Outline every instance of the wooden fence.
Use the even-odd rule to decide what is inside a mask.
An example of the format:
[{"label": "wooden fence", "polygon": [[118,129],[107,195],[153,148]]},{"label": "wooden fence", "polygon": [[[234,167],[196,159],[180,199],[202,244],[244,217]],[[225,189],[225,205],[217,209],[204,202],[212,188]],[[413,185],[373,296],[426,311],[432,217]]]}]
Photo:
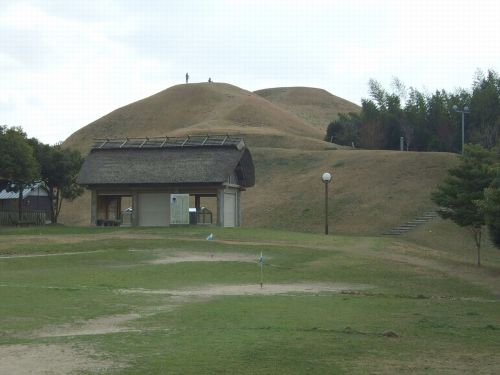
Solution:
[{"label": "wooden fence", "polygon": [[15,226],[30,225],[44,225],[48,219],[48,214],[44,211],[35,211],[30,210],[26,211],[24,210],[20,219],[17,211],[0,211],[0,225],[11,225]]}]

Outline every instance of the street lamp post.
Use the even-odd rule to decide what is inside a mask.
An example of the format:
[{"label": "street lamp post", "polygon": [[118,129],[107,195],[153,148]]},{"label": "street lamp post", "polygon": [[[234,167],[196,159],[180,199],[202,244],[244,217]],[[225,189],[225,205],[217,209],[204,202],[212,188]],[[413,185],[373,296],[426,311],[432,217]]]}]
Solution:
[{"label": "street lamp post", "polygon": [[325,235],[328,235],[328,185],[332,179],[332,175],[330,173],[326,172],[324,173],[323,173],[321,178],[324,183],[325,187]]},{"label": "street lamp post", "polygon": [[461,113],[462,117],[462,156],[464,152],[464,118],[465,114],[469,114],[470,112],[470,110],[468,106],[464,106],[464,107],[462,110],[458,108],[458,106],[457,105],[453,105],[453,110],[458,113]]}]

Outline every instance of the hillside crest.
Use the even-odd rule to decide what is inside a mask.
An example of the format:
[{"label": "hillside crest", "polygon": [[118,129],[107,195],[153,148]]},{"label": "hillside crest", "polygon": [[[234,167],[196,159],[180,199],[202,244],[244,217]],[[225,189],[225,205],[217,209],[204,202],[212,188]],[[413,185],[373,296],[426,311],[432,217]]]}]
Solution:
[{"label": "hillside crest", "polygon": [[[308,116],[303,116],[288,109],[282,100],[275,103],[265,97],[261,91],[254,93],[226,83],[198,83],[177,85],[117,109],[82,128],[73,134],[65,141],[65,145],[86,152],[95,138],[131,137],[180,136],[188,134],[226,133],[244,135],[252,146],[260,146],[294,148],[316,148],[333,147],[323,141],[325,131],[315,123],[307,121],[307,117],[318,119],[325,116],[325,109],[319,114],[320,107],[332,107],[336,97],[323,90],[308,88],[299,88],[289,89],[295,94],[287,98],[303,96],[317,98],[313,109],[309,103]],[[318,95],[310,96],[311,89],[313,93],[321,90],[323,99]],[[281,89],[267,89],[266,93],[271,93]]]}]

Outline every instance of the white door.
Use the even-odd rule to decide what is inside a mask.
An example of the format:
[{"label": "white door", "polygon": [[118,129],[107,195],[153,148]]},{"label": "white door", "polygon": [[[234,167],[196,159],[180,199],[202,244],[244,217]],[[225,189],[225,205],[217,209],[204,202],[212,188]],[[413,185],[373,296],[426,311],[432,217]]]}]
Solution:
[{"label": "white door", "polygon": [[189,224],[189,194],[171,194],[170,199],[170,222],[173,226],[173,224],[180,224],[185,225]]},{"label": "white door", "polygon": [[169,210],[170,196],[168,193],[140,193],[138,196],[138,220],[139,226],[169,226],[169,220],[170,214]]},{"label": "white door", "polygon": [[224,227],[235,227],[236,223],[236,195],[231,193],[224,193]]}]

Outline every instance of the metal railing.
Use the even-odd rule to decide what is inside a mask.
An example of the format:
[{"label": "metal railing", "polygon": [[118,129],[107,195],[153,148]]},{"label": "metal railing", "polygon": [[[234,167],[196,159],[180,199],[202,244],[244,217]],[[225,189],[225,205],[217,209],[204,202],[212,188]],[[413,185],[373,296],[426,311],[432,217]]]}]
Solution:
[{"label": "metal railing", "polygon": [[231,135],[227,134],[223,135],[219,134],[215,134],[211,135],[189,135],[185,137],[158,137],[136,138],[102,138],[93,139],[95,142],[92,148],[95,149],[104,149],[139,148],[143,149],[148,148],[188,147],[217,146],[232,146],[241,149],[244,147],[244,142],[243,138],[237,135]]}]

